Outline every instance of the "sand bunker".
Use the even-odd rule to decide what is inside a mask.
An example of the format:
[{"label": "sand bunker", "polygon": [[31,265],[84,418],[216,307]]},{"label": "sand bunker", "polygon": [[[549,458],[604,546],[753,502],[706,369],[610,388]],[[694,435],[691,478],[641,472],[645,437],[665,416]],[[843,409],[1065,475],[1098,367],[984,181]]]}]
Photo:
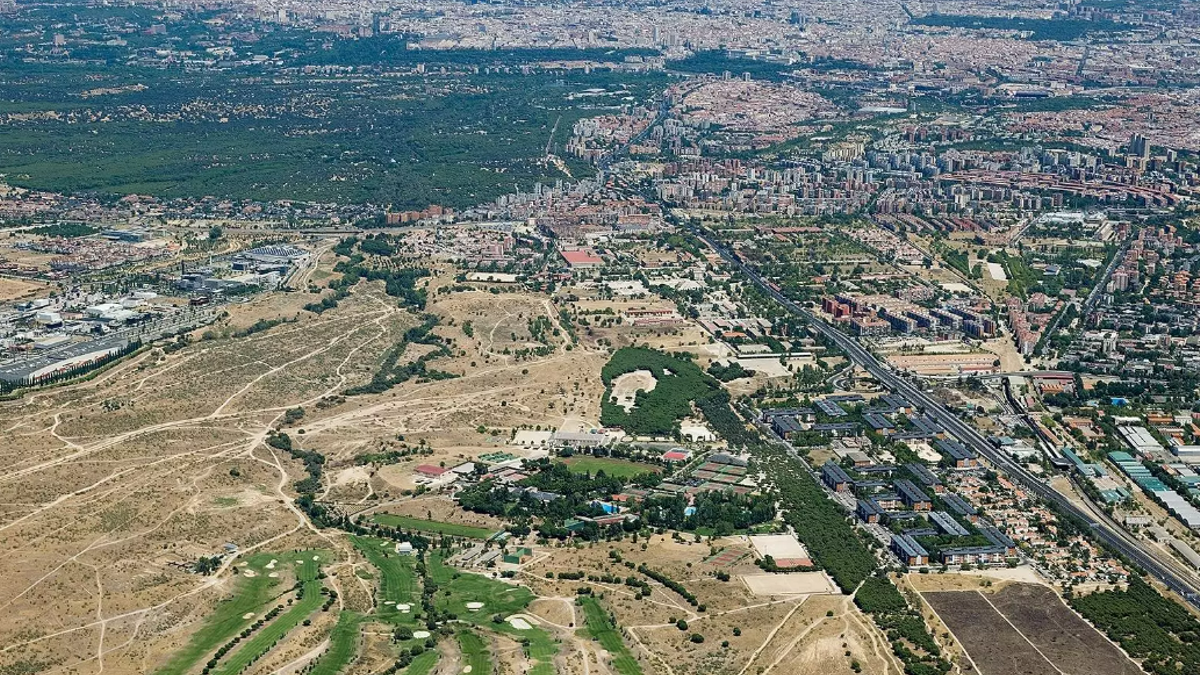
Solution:
[{"label": "sand bunker", "polygon": [[312,558],[313,561],[317,561],[319,560],[319,556],[314,555]]},{"label": "sand bunker", "polygon": [[402,611],[408,611],[411,607],[409,604],[397,603],[396,604],[396,608]]},{"label": "sand bunker", "polygon": [[517,630],[528,630],[532,628],[532,625],[523,618],[515,617],[509,619],[509,622],[512,627]]},{"label": "sand bunker", "polygon": [[467,609],[473,611],[481,609],[484,607],[484,603],[480,602],[467,602],[465,605]]},{"label": "sand bunker", "polygon": [[267,576],[270,578],[278,578],[278,576],[279,576],[277,572],[270,572]]},{"label": "sand bunker", "polygon": [[463,668],[462,673],[466,674],[471,672],[473,667],[471,665],[467,665]]},{"label": "sand bunker", "polygon": [[424,639],[430,637],[430,632],[422,630],[418,630],[413,632],[413,637],[417,639]]},{"label": "sand bunker", "polygon": [[243,574],[245,577],[252,578],[257,576],[257,574],[252,570],[246,570]]},{"label": "sand bunker", "polygon": [[252,618],[256,615],[252,612],[248,612],[242,616],[242,620],[247,620]]},{"label": "sand bunker", "polygon": [[388,606],[396,604],[395,603],[395,601],[392,601],[388,600],[390,601],[385,601],[383,604]]}]

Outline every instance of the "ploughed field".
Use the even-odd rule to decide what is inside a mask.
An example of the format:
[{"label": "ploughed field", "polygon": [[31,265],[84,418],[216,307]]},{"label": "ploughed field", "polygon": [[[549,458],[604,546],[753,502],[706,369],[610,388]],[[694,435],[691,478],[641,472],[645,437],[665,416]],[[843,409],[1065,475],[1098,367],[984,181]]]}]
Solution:
[{"label": "ploughed field", "polygon": [[1050,588],[1031,584],[1012,584],[995,593],[972,591],[927,592],[923,595],[968,654],[969,661],[963,664],[963,672],[985,675],[1036,675],[1059,672],[1069,675],[1132,675],[1142,672],[1140,668],[1114,645],[1066,606]]}]

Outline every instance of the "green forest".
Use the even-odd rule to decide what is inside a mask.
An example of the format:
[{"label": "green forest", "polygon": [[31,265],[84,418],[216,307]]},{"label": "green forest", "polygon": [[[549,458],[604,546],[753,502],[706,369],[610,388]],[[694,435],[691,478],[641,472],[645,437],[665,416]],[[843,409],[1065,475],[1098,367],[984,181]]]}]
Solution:
[{"label": "green forest", "polygon": [[[690,355],[682,354],[671,355],[647,348],[628,347],[619,349],[602,369],[601,376],[606,388],[602,405],[601,421],[604,425],[620,427],[631,435],[672,436],[678,434],[680,421],[692,414],[692,403],[708,399],[723,393],[718,383],[690,360]],[[637,391],[635,406],[629,412],[612,402],[612,383],[618,376],[640,370],[649,370],[657,381],[652,391]]]},{"label": "green forest", "polygon": [[[125,8],[39,7],[12,17],[14,34],[66,20],[82,32],[58,62],[25,60],[25,41],[0,39],[0,66],[6,77],[0,92],[0,115],[24,113],[0,125],[0,169],[8,182],[25,187],[68,193],[145,194],[166,198],[215,197],[266,201],[279,199],[380,205],[401,209],[423,209],[434,203],[459,209],[487,202],[514,189],[567,177],[543,158],[547,145],[560,151],[575,120],[605,113],[605,99],[615,106],[659,92],[666,78],[661,74],[614,73],[608,70],[551,72],[536,66],[548,60],[586,58],[615,64],[637,52],[593,50],[539,50],[415,52],[404,49],[402,36],[329,42],[328,36],[294,28],[266,33],[254,45],[232,42],[240,58],[216,68],[170,69],[139,65],[138,51],[191,48],[200,53],[217,39],[201,11],[171,22],[166,37],[138,31],[162,20],[161,13]],[[331,77],[310,68],[334,62],[359,69],[353,77]],[[593,172],[589,164],[563,157],[575,178]],[[614,96],[577,99],[571,95],[592,87],[612,91]],[[246,61],[251,54],[272,54],[277,58],[257,64]],[[129,45],[121,47],[106,44],[116,30]]]},{"label": "green forest", "polygon": [[1139,578],[1133,577],[1126,591],[1114,590],[1099,592],[1071,598],[1069,604],[1085,618],[1102,630],[1131,656],[1141,661],[1144,671],[1158,675],[1200,672],[1200,622],[1182,606],[1165,598]]},{"label": "green forest", "polygon": [[951,15],[932,14],[914,19],[909,22],[916,25],[1028,32],[1032,40],[1069,41],[1076,40],[1092,33],[1103,32],[1107,33],[1125,31],[1132,26],[1105,20],[1063,19],[1044,19],[1013,17],[991,17],[967,15]]}]

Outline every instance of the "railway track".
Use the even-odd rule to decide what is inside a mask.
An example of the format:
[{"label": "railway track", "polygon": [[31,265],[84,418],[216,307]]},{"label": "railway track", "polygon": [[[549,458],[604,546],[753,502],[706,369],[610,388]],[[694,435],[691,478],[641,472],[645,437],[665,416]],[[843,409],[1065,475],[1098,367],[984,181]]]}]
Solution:
[{"label": "railway track", "polygon": [[782,294],[776,286],[766,281],[734,252],[696,227],[684,226],[690,233],[704,241],[728,262],[736,267],[753,283],[784,308],[803,318],[816,330],[844,351],[848,358],[863,368],[892,391],[903,395],[916,404],[961,442],[974,450],[1024,488],[1065,513],[1087,523],[1094,535],[1112,549],[1139,566],[1195,608],[1200,609],[1200,584],[1174,570],[1172,563],[1165,563],[1149,551],[1085,496],[1081,496],[1089,508],[1081,508],[993,446],[982,435],[918,386],[902,377],[878,359],[855,340],[841,332]]}]

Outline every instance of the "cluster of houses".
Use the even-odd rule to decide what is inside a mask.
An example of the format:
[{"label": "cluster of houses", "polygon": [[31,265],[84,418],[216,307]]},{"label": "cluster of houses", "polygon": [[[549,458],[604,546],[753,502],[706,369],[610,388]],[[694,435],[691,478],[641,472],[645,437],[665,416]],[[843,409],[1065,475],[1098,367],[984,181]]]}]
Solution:
[{"label": "cluster of houses", "polygon": [[933,561],[949,565],[976,564],[1003,564],[1018,554],[1016,544],[998,529],[982,519],[976,508],[959,495],[947,491],[941,480],[927,465],[916,462],[901,465],[870,465],[847,469],[830,460],[821,467],[821,479],[834,492],[851,493],[856,497],[856,516],[865,523],[886,525],[893,532],[891,548],[904,563],[911,566],[925,565]]},{"label": "cluster of houses", "polygon": [[[744,458],[726,453],[714,453],[696,462],[688,464],[685,468],[671,475],[653,488],[643,489],[629,486],[623,493],[613,496],[613,501],[621,503],[633,500],[638,500],[655,495],[682,495],[690,499],[700,492],[733,492],[740,495],[748,494],[757,491],[757,484],[753,476],[748,475],[748,461]],[[678,455],[681,450],[672,450],[662,456],[668,461],[674,461],[667,455]]]},{"label": "cluster of houses", "polygon": [[[881,525],[891,531],[891,548],[905,564],[918,566],[935,562],[950,565],[977,564],[1004,564],[1018,555],[1015,542],[981,516],[976,508],[961,496],[947,490],[938,472],[971,473],[983,468],[976,452],[951,437],[937,421],[921,413],[904,396],[889,394],[867,401],[859,395],[829,396],[813,402],[811,407],[768,410],[762,420],[783,438],[814,432],[827,436],[840,461],[828,460],[820,469],[820,478],[831,491],[848,495],[846,505],[854,504],[857,517],[864,523]],[[899,463],[878,463],[864,452],[836,452],[843,445],[867,440],[850,438],[869,431],[907,445],[922,460]]]},{"label": "cluster of houses", "polygon": [[881,396],[867,403],[861,395],[849,394],[827,397],[813,402],[812,407],[765,410],[762,418],[780,437],[790,440],[802,434],[816,433],[831,439],[861,436],[866,429],[895,441],[918,447],[928,447],[940,456],[940,463],[948,468],[973,469],[980,467],[980,460],[976,452],[950,437],[942,425],[931,417],[917,412],[915,407],[903,396],[892,394]]},{"label": "cluster of houses", "polygon": [[857,498],[856,515],[865,523],[886,525],[893,531],[892,549],[905,565],[918,566],[940,561],[944,565],[1002,565],[1016,556],[1016,543],[1005,534],[981,518],[977,509],[960,496],[946,490],[940,479],[928,466],[914,462],[903,466],[877,465],[859,467],[851,473],[831,460],[821,467],[821,480],[830,490],[852,493]]},{"label": "cluster of houses", "polygon": [[[652,488],[627,487],[623,492],[589,503],[604,513],[595,517],[579,516],[564,522],[565,529],[572,533],[584,529],[591,523],[603,527],[638,517],[627,511],[627,506],[653,496],[672,495],[684,496],[690,503],[696,494],[712,491],[746,494],[757,491],[756,481],[748,473],[748,459],[726,453],[715,453],[694,458],[692,452],[683,448],[673,448],[662,455],[663,461],[686,466]],[[453,483],[464,486],[477,480],[489,479],[507,488],[510,494],[542,503],[548,503],[564,498],[562,494],[538,489],[521,483],[533,474],[525,467],[525,460],[509,453],[496,452],[480,456],[477,462],[466,462],[450,468],[426,464],[415,467],[413,472],[428,484],[447,486]]]}]

